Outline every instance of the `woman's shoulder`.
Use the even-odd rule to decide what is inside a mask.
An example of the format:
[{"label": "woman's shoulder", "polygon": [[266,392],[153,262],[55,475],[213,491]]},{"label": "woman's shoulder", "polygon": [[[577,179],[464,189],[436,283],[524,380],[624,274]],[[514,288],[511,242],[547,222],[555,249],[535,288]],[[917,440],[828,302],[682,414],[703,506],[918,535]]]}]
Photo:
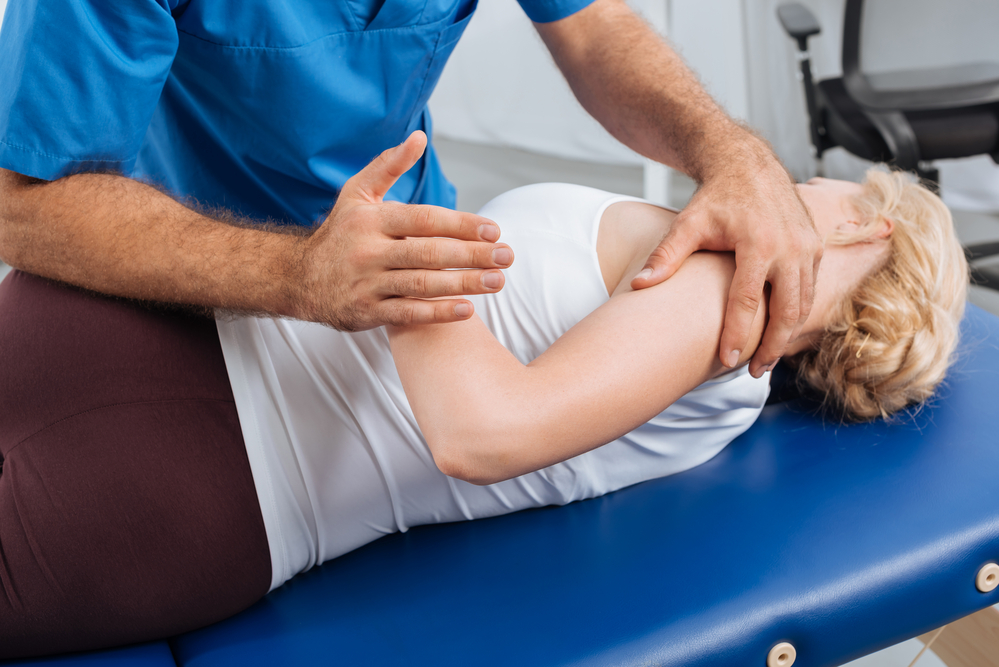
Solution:
[{"label": "woman's shoulder", "polygon": [[516,206],[531,205],[547,206],[552,201],[562,202],[569,201],[577,201],[581,203],[597,201],[620,196],[614,193],[582,185],[567,183],[536,183],[512,189],[497,196],[485,205],[482,210],[503,209]]},{"label": "woman's shoulder", "polygon": [[570,233],[575,230],[589,237],[594,230],[595,221],[606,206],[616,201],[638,199],[627,195],[621,195],[581,185],[562,183],[540,183],[520,187],[501,194],[489,202],[478,213],[497,222],[504,234],[525,231],[548,231],[560,234]]}]

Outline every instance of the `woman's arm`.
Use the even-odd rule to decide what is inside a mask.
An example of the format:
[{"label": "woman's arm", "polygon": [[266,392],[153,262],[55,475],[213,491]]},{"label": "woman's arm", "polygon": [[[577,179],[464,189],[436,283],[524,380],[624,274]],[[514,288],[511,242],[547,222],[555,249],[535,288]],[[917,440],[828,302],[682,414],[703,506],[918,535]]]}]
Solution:
[{"label": "woman's arm", "polygon": [[[698,385],[725,370],[718,361],[717,349],[735,263],[730,254],[697,253],[667,282],[639,291],[622,291],[577,324],[530,364],[523,365],[497,341],[478,317],[445,326],[431,325],[389,329],[395,362],[414,413],[439,468],[446,474],[477,484],[494,483],[549,466],[605,444],[644,423]],[[742,351],[740,363],[749,359],[758,344],[765,320],[762,307],[754,323],[752,344]]]}]

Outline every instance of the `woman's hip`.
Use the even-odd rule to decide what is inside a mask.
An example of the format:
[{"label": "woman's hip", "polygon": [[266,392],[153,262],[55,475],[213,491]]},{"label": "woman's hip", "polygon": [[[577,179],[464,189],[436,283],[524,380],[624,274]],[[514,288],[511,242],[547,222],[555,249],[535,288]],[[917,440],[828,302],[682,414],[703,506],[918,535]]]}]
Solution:
[{"label": "woman's hip", "polygon": [[0,285],[0,495],[0,554],[0,658],[94,648],[162,637],[206,625],[238,612],[266,593],[271,579],[267,540],[214,322],[194,315],[160,310],[89,293],[16,271]]}]

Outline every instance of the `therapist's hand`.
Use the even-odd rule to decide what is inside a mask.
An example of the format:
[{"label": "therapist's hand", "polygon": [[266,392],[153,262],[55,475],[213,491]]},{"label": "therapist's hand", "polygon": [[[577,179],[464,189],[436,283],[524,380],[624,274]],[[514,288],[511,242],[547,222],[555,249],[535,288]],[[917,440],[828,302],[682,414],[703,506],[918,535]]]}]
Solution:
[{"label": "therapist's hand", "polygon": [[694,250],[736,251],[737,268],[729,297],[719,352],[722,363],[731,367],[733,353],[747,349],[752,323],[762,302],[765,282],[771,284],[768,325],[749,367],[755,377],[776,362],[811,309],[814,281],[822,248],[804,205],[798,199],[790,178],[767,145],[736,123],[713,101],[677,53],[622,0],[597,0],[562,20],[534,24],[579,101],[612,134],[635,151],[690,175],[702,185],[687,209],[676,218],[669,233],[647,262],[648,273],[635,278],[630,285],[637,290],[666,280]]},{"label": "therapist's hand", "polygon": [[426,134],[416,131],[401,145],[387,150],[345,184],[331,213],[306,243],[302,259],[301,319],[325,322],[339,330],[358,331],[386,324],[397,325],[443,323],[465,320],[473,314],[472,303],[465,299],[442,297],[497,292],[505,282],[500,269],[510,266],[514,256],[508,245],[495,243],[501,234],[497,224],[483,217],[438,207],[384,202],[383,198],[396,180],[416,163],[426,147]]},{"label": "therapist's hand", "polygon": [[746,160],[739,160],[734,154],[731,161],[737,167],[716,171],[704,181],[689,204],[675,219],[670,229],[631,285],[636,290],[667,280],[690,254],[698,250],[736,251],[736,271],[730,291],[719,352],[721,362],[729,368],[735,365],[749,338],[753,321],[764,298],[764,283],[770,283],[769,318],[763,338],[750,363],[750,373],[757,378],[775,365],[808,317],[814,297],[814,287],[823,247],[811,218],[786,170],[773,158],[758,153]]}]

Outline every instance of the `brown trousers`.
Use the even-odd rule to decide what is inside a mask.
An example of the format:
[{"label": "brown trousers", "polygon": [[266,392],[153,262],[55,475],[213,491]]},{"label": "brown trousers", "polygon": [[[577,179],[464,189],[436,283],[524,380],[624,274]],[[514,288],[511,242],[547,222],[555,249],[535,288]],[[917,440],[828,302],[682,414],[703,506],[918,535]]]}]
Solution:
[{"label": "brown trousers", "polygon": [[171,636],[210,624],[245,609],[267,592],[271,575],[268,544],[215,325],[210,319],[149,309],[125,301],[97,296],[14,270],[0,286],[0,659],[105,647]]}]

